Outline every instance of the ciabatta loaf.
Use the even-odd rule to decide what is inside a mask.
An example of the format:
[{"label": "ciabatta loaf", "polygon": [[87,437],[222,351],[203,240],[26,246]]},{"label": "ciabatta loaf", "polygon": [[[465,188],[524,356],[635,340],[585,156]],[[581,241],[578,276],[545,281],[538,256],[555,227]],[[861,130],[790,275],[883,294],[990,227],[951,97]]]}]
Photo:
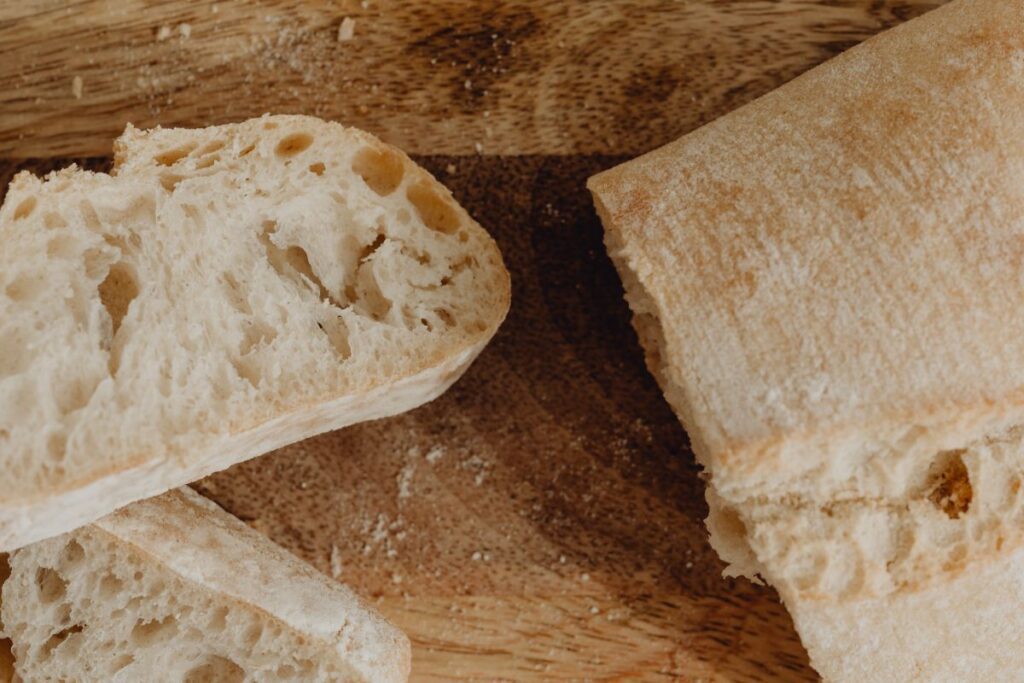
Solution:
[{"label": "ciabatta loaf", "polygon": [[595,177],[590,182],[651,368],[689,432],[695,452],[708,473],[711,541],[736,574],[759,575],[775,585],[791,610],[815,666],[834,681],[930,680],[1016,680],[1024,678],[1020,618],[1007,618],[1007,602],[1024,610],[1019,569],[997,581],[991,567],[1017,568],[1024,539],[1024,121],[1024,3],[1002,0],[959,0],[857,46],[780,89],[659,150]]},{"label": "ciabatta loaf", "polygon": [[202,497],[186,488],[131,505],[87,527],[22,548],[10,555],[11,576],[3,583],[0,616],[4,634],[12,640],[17,674],[25,681],[129,682],[140,681],[195,682],[296,681],[388,683],[407,680],[411,649],[404,635],[363,604],[351,592],[305,564]]},{"label": "ciabatta loaf", "polygon": [[399,151],[362,132],[308,117],[275,116],[199,130],[128,130],[116,144],[116,164],[112,176],[68,169],[42,179],[23,173],[14,179],[0,213],[0,504],[0,550],[7,550],[78,527],[134,500],[161,493],[239,461],[326,430],[403,411],[434,398],[458,378],[495,332],[509,307],[509,278],[495,243],[438,182]]}]

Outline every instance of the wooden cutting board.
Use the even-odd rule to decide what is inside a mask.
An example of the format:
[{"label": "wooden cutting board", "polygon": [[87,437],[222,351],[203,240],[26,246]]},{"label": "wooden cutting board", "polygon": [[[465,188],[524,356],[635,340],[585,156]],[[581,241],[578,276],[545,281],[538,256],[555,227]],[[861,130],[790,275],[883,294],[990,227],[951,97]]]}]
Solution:
[{"label": "wooden cutting board", "polygon": [[637,1],[467,3],[313,2],[128,2],[26,0],[0,9],[0,183],[21,167],[41,172],[70,162],[104,168],[111,141],[125,123],[203,125],[272,111],[313,113],[367,128],[415,153],[498,240],[513,278],[513,305],[505,326],[463,379],[441,399],[405,415],[322,435],[228,470],[197,484],[198,489],[319,569],[350,585],[408,633],[414,644],[414,681],[501,680],[803,681],[816,679],[774,591],[720,575],[723,567],[705,541],[703,486],[685,435],[646,370],[584,183],[588,176],[711,120],[889,25],[942,3],[919,0]]}]

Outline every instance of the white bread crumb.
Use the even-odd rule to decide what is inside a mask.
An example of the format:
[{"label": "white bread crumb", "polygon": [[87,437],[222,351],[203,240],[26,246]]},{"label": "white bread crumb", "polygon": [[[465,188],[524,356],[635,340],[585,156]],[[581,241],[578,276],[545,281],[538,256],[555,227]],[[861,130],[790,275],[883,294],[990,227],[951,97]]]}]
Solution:
[{"label": "white bread crumb", "polygon": [[409,463],[400,471],[396,478],[398,486],[398,498],[401,500],[409,498],[412,494],[412,482],[415,472],[415,465]]},{"label": "white bread crumb", "polygon": [[330,560],[331,573],[332,577],[336,579],[340,577],[343,572],[343,567],[340,549],[336,545],[332,545]]},{"label": "white bread crumb", "polygon": [[350,41],[354,38],[355,24],[356,24],[355,20],[350,17],[345,17],[339,25],[338,34],[337,38],[339,42],[346,42]]}]

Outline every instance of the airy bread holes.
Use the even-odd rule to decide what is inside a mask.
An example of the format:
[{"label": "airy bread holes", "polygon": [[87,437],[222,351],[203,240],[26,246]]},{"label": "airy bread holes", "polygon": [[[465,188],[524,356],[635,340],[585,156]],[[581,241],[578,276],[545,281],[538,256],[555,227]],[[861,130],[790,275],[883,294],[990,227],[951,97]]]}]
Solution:
[{"label": "airy bread holes", "polygon": [[111,335],[109,365],[110,376],[116,375],[120,362],[120,353],[121,345],[115,343],[123,321],[132,303],[139,293],[138,285],[134,275],[126,264],[120,262],[113,265],[98,289],[101,303],[110,317],[111,323]]},{"label": "airy bread holes", "polygon": [[101,302],[112,320],[112,335],[116,335],[127,312],[131,303],[139,295],[139,288],[132,270],[123,262],[119,262],[112,265],[106,277],[98,288]]},{"label": "airy bread holes", "polygon": [[932,464],[929,480],[930,481],[928,499],[952,519],[957,519],[969,510],[973,497],[973,490],[967,468],[963,461],[964,450],[954,450],[940,453]]},{"label": "airy bread holes", "polygon": [[313,142],[313,137],[306,133],[294,133],[282,139],[278,144],[275,150],[277,156],[286,158],[295,156],[310,147]]},{"label": "airy bread holes", "polygon": [[225,272],[221,275],[225,285],[225,291],[227,295],[229,303],[238,311],[246,315],[252,315],[252,308],[243,292],[242,288],[232,273]]},{"label": "airy bread holes", "polygon": [[229,659],[214,655],[209,655],[199,664],[190,669],[183,677],[182,683],[242,683],[245,679],[245,671],[238,665]]},{"label": "airy bread holes", "polygon": [[45,567],[41,567],[36,570],[35,579],[39,600],[45,604],[51,604],[60,600],[66,595],[67,583],[57,571],[51,568]]},{"label": "airy bread holes", "polygon": [[210,621],[209,628],[216,632],[223,632],[227,626],[227,621],[228,609],[225,607],[220,607],[212,614]]},{"label": "airy bread holes", "polygon": [[7,297],[13,301],[18,302],[29,301],[34,299],[46,289],[44,280],[37,274],[26,274],[17,277],[10,283],[6,286],[4,291]]},{"label": "airy bread holes", "polygon": [[57,234],[47,242],[47,256],[51,258],[60,258],[69,259],[74,258],[77,254],[78,241],[75,237],[65,234]]},{"label": "airy bread holes", "polygon": [[49,460],[54,463],[59,463],[63,461],[66,453],[67,436],[65,432],[61,431],[50,434],[47,438],[46,445],[46,453]]},{"label": "airy bread holes", "polygon": [[112,574],[108,574],[100,580],[98,591],[100,600],[106,601],[121,593],[124,588],[124,582],[119,578]]},{"label": "airy bread holes", "polygon": [[85,556],[85,550],[75,539],[70,540],[61,553],[60,560],[61,565],[68,568],[72,568],[81,563]]},{"label": "airy bread holes", "polygon": [[196,145],[187,145],[183,147],[166,151],[159,154],[154,157],[154,161],[159,165],[166,166],[171,166],[181,159],[186,157],[195,149]]},{"label": "airy bread holes", "polygon": [[138,622],[131,631],[130,638],[132,645],[138,647],[146,647],[161,642],[167,641],[177,633],[178,627],[177,621],[173,615],[168,615],[164,619],[145,622]]},{"label": "airy bread holes", "polygon": [[198,151],[198,156],[203,156],[211,154],[224,148],[226,143],[221,140],[213,140]]},{"label": "airy bread holes", "polygon": [[184,178],[183,176],[172,173],[162,173],[159,177],[159,181],[164,190],[169,193],[173,192],[176,187]]},{"label": "airy bread holes", "polygon": [[243,642],[246,648],[250,649],[253,648],[260,639],[262,635],[262,625],[258,622],[254,622],[247,627],[243,637]]},{"label": "airy bread holes", "polygon": [[74,634],[80,633],[85,627],[79,624],[75,624],[60,631],[50,636],[43,645],[40,651],[40,655],[42,659],[49,658],[55,649],[60,646]]},{"label": "airy bread holes", "polygon": [[461,225],[458,213],[450,202],[441,196],[425,181],[420,181],[407,188],[406,197],[412,204],[424,225],[430,229],[445,234],[454,234]]},{"label": "airy bread holes", "polygon": [[67,221],[59,214],[55,212],[47,212],[44,216],[44,224],[47,229],[55,229],[62,228],[67,226]]},{"label": "airy bread holes", "polygon": [[392,150],[384,148],[379,149],[371,147],[361,149],[355,156],[352,165],[353,171],[360,175],[369,188],[380,196],[386,196],[395,191],[401,183],[404,175],[404,165],[400,156]]},{"label": "airy bread holes", "polygon": [[435,309],[435,312],[438,317],[443,323],[449,327],[455,327],[455,320],[452,314],[448,310],[443,308]]},{"label": "airy bread holes", "polygon": [[13,217],[14,220],[21,220],[29,217],[37,206],[37,199],[34,197],[29,197],[20,203],[15,210]]},{"label": "airy bread holes", "polygon": [[82,200],[79,205],[82,219],[85,223],[87,228],[93,232],[103,232],[103,226],[95,207],[87,200]]},{"label": "airy bread holes", "polygon": [[321,301],[328,301],[339,308],[345,305],[334,299],[312,268],[305,250],[297,245],[289,246],[286,250],[275,245],[270,236],[278,229],[276,223],[272,221],[265,221],[259,239],[266,252],[268,261],[273,268],[281,277],[291,279],[303,284],[314,291]]},{"label": "airy bread holes", "polygon": [[350,357],[352,353],[349,341],[349,330],[343,319],[339,316],[331,316],[319,323],[321,329],[327,337],[329,342],[340,359],[344,360]]},{"label": "airy bread holes", "polygon": [[197,162],[196,162],[195,166],[196,170],[208,168],[214,165],[220,159],[219,155],[214,154],[204,157]]},{"label": "airy bread holes", "polygon": [[385,234],[378,234],[375,238],[373,242],[363,247],[360,253],[358,261],[359,264],[365,263],[368,260],[377,252],[387,239]]},{"label": "airy bread holes", "polygon": [[111,663],[109,669],[109,673],[112,675],[121,671],[127,667],[135,661],[133,656],[129,654],[123,654],[116,657]]}]

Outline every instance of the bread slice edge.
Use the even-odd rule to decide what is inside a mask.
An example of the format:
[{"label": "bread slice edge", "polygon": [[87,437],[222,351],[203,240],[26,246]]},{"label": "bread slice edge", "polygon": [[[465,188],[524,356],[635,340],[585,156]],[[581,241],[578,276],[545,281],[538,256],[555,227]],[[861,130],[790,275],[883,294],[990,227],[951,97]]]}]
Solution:
[{"label": "bread slice edge", "polygon": [[[111,511],[184,485],[248,459],[314,435],[364,421],[398,414],[430,401],[439,396],[460,377],[490,340],[486,338],[437,365],[391,384],[379,386],[365,393],[345,395],[289,413],[218,441],[205,453],[184,465],[173,460],[141,458],[129,469],[119,470],[75,488],[27,502],[6,502],[0,506],[0,552],[13,550],[37,541],[61,534],[97,520]],[[55,511],[62,511],[61,515],[50,514]]]}]

